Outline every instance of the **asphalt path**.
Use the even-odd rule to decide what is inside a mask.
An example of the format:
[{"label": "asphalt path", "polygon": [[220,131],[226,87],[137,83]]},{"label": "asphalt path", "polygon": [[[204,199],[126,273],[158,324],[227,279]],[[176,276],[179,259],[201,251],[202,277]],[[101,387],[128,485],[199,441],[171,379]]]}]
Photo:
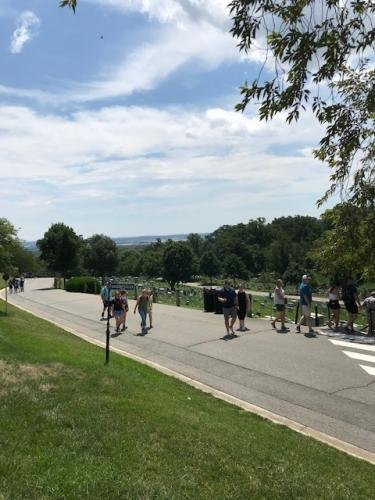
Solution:
[{"label": "asphalt path", "polygon": [[[227,338],[222,315],[154,303],[154,328],[145,335],[141,334],[138,314],[133,315],[134,301],[130,299],[126,333],[110,338],[112,346],[155,363],[225,393],[370,452],[375,453],[375,343],[369,339],[351,339],[343,335],[321,330],[317,338],[308,338],[301,334],[296,334],[293,325],[287,334],[271,328],[269,321],[258,319],[247,319],[248,331],[233,338]],[[101,302],[99,297],[87,294],[70,293],[52,288],[52,278],[27,280],[25,292],[8,296],[10,302],[68,329],[73,330],[96,341],[104,341],[106,324],[100,320]],[[111,324],[111,335],[115,334],[114,324]]]}]

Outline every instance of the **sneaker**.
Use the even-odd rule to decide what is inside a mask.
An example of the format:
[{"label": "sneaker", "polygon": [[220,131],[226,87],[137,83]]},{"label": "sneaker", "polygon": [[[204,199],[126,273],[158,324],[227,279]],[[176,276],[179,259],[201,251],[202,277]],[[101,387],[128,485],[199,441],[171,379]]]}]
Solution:
[{"label": "sneaker", "polygon": [[126,328],[124,325],[121,329],[121,332],[123,332],[127,329]]},{"label": "sneaker", "polygon": [[275,330],[276,326],[276,325],[274,321],[272,321],[271,324],[272,328],[274,328]]},{"label": "sneaker", "polygon": [[297,325],[296,328],[296,333],[301,333],[301,330],[299,325]]},{"label": "sneaker", "polygon": [[116,333],[119,333],[120,330],[119,327],[116,327]]}]

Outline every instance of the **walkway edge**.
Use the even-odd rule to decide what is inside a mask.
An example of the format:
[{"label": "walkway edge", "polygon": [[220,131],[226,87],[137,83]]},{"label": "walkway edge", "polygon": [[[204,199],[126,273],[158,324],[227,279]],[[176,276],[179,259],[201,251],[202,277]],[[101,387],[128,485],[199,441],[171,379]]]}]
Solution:
[{"label": "walkway edge", "polygon": [[[111,351],[153,368],[162,373],[175,378],[190,385],[195,388],[243,409],[244,410],[262,417],[276,424],[285,426],[299,433],[317,440],[354,457],[368,462],[375,465],[375,453],[368,451],[319,431],[277,414],[263,408],[230,395],[214,388],[147,359],[124,350],[115,347],[111,347]],[[87,336],[75,330],[45,318],[21,306],[12,304],[13,306],[34,316],[42,319],[98,347],[105,348],[105,343]]]}]

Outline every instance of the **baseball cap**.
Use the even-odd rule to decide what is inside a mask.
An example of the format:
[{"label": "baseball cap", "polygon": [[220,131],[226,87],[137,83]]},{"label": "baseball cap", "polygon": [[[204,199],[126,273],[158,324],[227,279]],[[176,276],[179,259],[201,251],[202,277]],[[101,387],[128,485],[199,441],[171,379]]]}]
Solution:
[{"label": "baseball cap", "polygon": [[308,279],[312,279],[311,278],[309,275],[305,274],[302,276],[302,280]]}]

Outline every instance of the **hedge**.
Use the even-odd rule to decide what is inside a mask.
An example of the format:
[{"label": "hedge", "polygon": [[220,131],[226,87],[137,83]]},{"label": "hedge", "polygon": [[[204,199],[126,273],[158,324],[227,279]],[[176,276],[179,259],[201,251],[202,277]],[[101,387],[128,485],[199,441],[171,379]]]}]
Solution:
[{"label": "hedge", "polygon": [[99,294],[101,288],[100,284],[96,278],[92,277],[82,276],[84,277],[73,277],[69,279],[66,283],[66,291],[71,292],[79,292],[84,293]]}]

